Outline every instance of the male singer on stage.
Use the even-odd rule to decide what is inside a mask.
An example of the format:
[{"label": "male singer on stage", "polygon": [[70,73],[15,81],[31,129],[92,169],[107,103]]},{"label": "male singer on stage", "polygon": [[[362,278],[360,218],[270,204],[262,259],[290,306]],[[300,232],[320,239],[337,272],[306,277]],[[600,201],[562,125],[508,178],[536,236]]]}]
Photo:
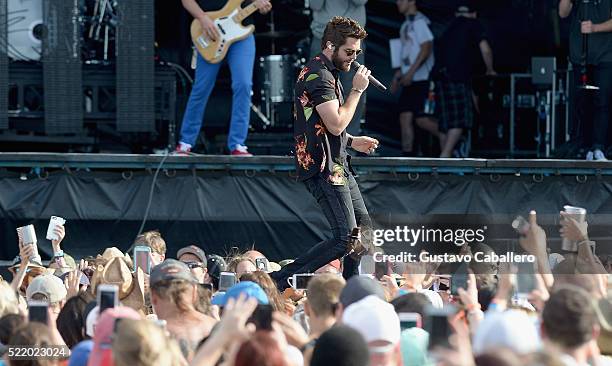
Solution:
[{"label": "male singer on stage", "polygon": [[[295,89],[295,119],[294,130],[296,167],[299,178],[320,205],[332,229],[332,237],[318,243],[292,263],[272,275],[282,290],[288,286],[286,279],[296,273],[313,272],[329,262],[346,254],[350,232],[354,227],[361,226],[362,242],[367,248],[371,239],[372,224],[350,165],[350,157],[346,150],[350,148],[363,153],[372,153],[378,146],[378,140],[364,136],[351,136],[345,131],[352,118],[362,94],[368,88],[370,71],[363,66],[359,67],[352,81],[352,87],[345,102],[339,74],[350,70],[353,62],[361,52],[361,42],[367,34],[357,21],[336,15],[326,26],[321,43],[321,52],[306,64],[299,74]],[[347,278],[358,273],[359,262],[347,256],[344,260],[343,276]]]}]

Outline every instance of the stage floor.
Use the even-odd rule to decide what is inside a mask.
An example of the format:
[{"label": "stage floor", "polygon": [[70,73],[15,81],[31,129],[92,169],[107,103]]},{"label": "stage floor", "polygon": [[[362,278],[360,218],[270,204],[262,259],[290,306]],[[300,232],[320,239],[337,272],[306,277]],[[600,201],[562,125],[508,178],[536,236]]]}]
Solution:
[{"label": "stage floor", "polygon": [[[204,155],[184,156],[162,155],[110,154],[59,153],[6,153],[0,153],[0,168],[11,168],[34,169],[38,171],[62,169],[116,170],[148,170],[160,168],[168,170],[230,171],[275,172],[294,172],[294,159],[290,156],[271,156],[235,157],[224,155]],[[547,159],[445,159],[387,157],[354,157],[351,162],[358,174],[379,173],[401,174],[412,173],[447,174],[502,174],[583,175],[612,175],[612,161],[559,160]]]}]

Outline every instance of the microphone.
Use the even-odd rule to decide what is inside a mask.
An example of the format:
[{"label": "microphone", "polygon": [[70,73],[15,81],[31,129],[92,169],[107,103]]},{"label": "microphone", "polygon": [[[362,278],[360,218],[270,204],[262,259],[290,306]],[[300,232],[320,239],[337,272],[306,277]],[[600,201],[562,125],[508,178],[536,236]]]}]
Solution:
[{"label": "microphone", "polygon": [[[371,83],[380,90],[382,91],[386,91],[387,89],[387,87],[385,86],[373,76],[369,74],[368,78]],[[355,70],[361,66],[356,60],[352,62],[352,65]]]}]

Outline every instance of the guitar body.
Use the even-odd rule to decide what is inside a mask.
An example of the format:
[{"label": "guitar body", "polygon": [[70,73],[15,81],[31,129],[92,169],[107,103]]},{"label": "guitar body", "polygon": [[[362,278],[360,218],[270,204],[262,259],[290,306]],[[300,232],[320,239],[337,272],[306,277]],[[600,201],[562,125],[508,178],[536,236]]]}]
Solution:
[{"label": "guitar body", "polygon": [[224,59],[230,46],[234,43],[247,37],[253,32],[255,27],[251,25],[245,27],[233,18],[237,16],[241,9],[240,5],[244,0],[229,0],[225,6],[220,10],[206,13],[216,25],[219,36],[216,41],[209,40],[204,34],[200,22],[195,18],[191,25],[191,33],[192,41],[200,54],[207,61],[211,63],[219,63]]}]

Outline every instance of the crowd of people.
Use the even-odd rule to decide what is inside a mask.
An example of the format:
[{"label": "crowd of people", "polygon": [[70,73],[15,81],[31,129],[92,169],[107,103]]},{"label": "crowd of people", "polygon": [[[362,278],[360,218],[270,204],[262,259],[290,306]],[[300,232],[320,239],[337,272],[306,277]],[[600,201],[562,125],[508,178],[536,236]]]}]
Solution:
[{"label": "crowd of people", "polygon": [[[519,240],[522,249],[536,258],[535,287],[526,297],[516,297],[517,273],[510,267],[496,263],[486,266],[471,262],[465,287],[451,292],[452,275],[444,272],[445,267],[411,263],[378,266],[374,272],[342,278],[342,260],[335,260],[318,269],[304,288],[279,286],[270,275],[290,263],[289,259],[277,263],[269,260],[259,251],[251,250],[228,257],[206,253],[194,244],[181,248],[172,259],[161,233],[153,231],[138,236],[133,245],[150,247],[150,270],[147,274],[130,255],[113,246],[96,255],[76,260],[62,250],[66,230],[60,225],[56,227],[57,240],[52,241],[55,256],[46,267],[34,260],[34,243],[24,243],[20,237],[20,254],[10,269],[14,276],[11,282],[0,281],[0,351],[4,365],[127,365],[131,366],[158,365],[247,365],[254,366],[390,365],[612,365],[612,299],[609,256],[600,258],[595,255],[586,224],[565,216],[562,222],[561,236],[579,243],[576,253],[549,253],[545,231],[537,223],[536,213],[531,212],[528,228]],[[71,350],[64,357],[21,360],[14,357],[14,347],[34,347],[61,346]],[[99,289],[115,285],[119,303],[100,309]],[[47,315],[43,321],[34,316],[34,304],[46,303]],[[232,273],[238,281],[225,289],[223,276]],[[485,245],[480,244],[471,251],[492,251]]]}]

